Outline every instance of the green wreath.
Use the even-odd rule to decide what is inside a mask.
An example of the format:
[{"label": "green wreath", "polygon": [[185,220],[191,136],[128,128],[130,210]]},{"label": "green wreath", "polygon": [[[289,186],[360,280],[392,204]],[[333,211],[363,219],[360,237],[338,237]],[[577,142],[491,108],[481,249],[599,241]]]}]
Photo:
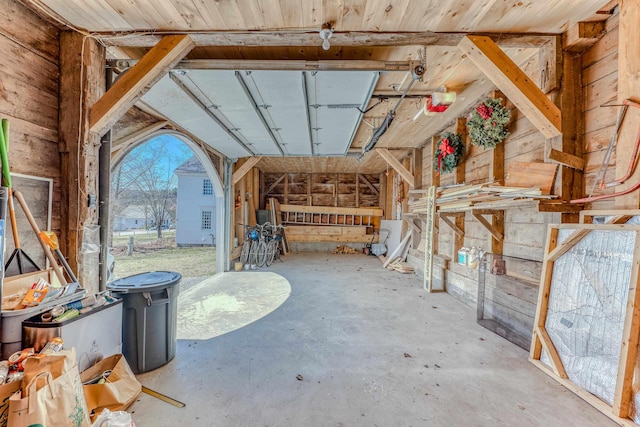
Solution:
[{"label": "green wreath", "polygon": [[434,163],[433,167],[437,171],[443,173],[450,173],[457,167],[464,153],[465,149],[461,135],[448,132],[446,132],[440,135],[440,140],[433,159]]},{"label": "green wreath", "polygon": [[467,123],[472,144],[478,146],[485,148],[494,148],[497,144],[501,142],[509,135],[508,127],[511,111],[502,105],[502,98],[495,99],[490,98],[478,105],[472,113]]}]

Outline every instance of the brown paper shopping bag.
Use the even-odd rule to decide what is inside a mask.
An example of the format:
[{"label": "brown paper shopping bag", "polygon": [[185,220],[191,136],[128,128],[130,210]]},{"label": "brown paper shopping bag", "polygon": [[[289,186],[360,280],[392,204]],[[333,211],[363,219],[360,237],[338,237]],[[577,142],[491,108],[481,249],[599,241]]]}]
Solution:
[{"label": "brown paper shopping bag", "polygon": [[[70,369],[54,380],[50,372],[42,372],[30,380],[26,387],[28,395],[24,397],[19,393],[14,394],[9,400],[9,408],[8,427],[21,427],[35,425],[63,427],[87,427],[91,426],[77,367]],[[37,386],[41,381],[43,386]]]},{"label": "brown paper shopping bag", "polygon": [[[76,353],[74,347],[47,355],[43,357],[29,357],[23,362],[24,370],[24,376],[22,382],[22,393],[25,398],[28,394],[26,388],[33,378],[37,377],[40,373],[47,372],[51,374],[54,380],[65,373],[74,369],[77,371]],[[44,385],[44,378],[41,378],[38,384],[37,389]]]},{"label": "brown paper shopping bag", "polygon": [[118,411],[125,410],[134,402],[141,392],[141,385],[137,380],[130,368],[126,360],[122,354],[116,354],[106,358],[79,374],[83,383],[103,377],[105,378],[104,383],[100,384],[87,384],[83,385],[84,394],[88,409],[91,416],[92,420],[101,412],[106,408],[112,411]]},{"label": "brown paper shopping bag", "polygon": [[9,398],[14,394],[20,390],[21,382],[17,381],[1,385],[0,386],[0,427],[6,427],[7,425],[9,409]]}]

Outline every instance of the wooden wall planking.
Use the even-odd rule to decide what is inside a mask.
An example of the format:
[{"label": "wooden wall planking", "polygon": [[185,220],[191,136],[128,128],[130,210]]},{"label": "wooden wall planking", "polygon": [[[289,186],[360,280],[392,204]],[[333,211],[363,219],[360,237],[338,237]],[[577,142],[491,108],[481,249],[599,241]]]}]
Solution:
[{"label": "wooden wall planking", "polygon": [[[358,174],[365,179],[377,190],[377,194],[360,178],[353,173],[274,173],[264,173],[265,191],[262,195],[262,199],[273,197],[277,198],[281,204],[288,204],[314,206],[362,207],[379,206],[381,202],[381,189],[380,174]],[[358,206],[356,206],[356,191],[358,195],[357,198]]]},{"label": "wooden wall planking", "polygon": [[[0,116],[10,120],[10,146],[9,153],[11,172],[53,179],[53,194],[51,227],[59,236],[62,227],[61,220],[61,160],[58,147],[58,84],[60,73],[58,54],[60,50],[58,29],[47,23],[17,1],[7,0],[0,11],[3,24],[0,30],[0,52],[7,60],[0,71]],[[31,233],[25,233],[20,239],[37,241]]]},{"label": "wooden wall planking", "polygon": [[[603,104],[616,104],[618,73],[618,13],[607,19],[605,26],[606,34],[593,46],[582,54],[582,68],[585,124],[584,143],[584,154],[585,166],[583,182],[585,194],[589,194],[592,188],[599,168],[604,157],[614,130],[619,107],[602,107]],[[614,209],[615,199],[608,199],[591,204],[590,209]],[[616,153],[614,148],[609,164],[608,178],[612,180],[616,167]],[[607,194],[616,190],[613,188],[603,190],[596,188],[593,195]]]}]

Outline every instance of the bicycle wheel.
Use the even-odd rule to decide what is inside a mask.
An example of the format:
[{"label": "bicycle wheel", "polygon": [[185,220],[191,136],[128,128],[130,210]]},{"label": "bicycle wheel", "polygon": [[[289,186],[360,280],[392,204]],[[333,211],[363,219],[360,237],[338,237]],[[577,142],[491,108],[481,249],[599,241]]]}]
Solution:
[{"label": "bicycle wheel", "polygon": [[275,256],[275,255],[277,248],[277,240],[274,239],[270,241],[269,242],[267,246],[266,265],[269,266],[273,263]]},{"label": "bicycle wheel", "polygon": [[251,245],[251,248],[249,253],[249,257],[248,261],[250,265],[256,265],[257,263],[257,255],[259,242],[257,241],[253,241]]},{"label": "bicycle wheel", "polygon": [[249,240],[245,240],[244,244],[243,245],[240,257],[240,261],[243,265],[246,264],[249,258],[249,255],[251,243]]},{"label": "bicycle wheel", "polygon": [[263,267],[265,264],[267,257],[267,246],[266,241],[262,240],[258,242],[256,265],[259,267]]}]

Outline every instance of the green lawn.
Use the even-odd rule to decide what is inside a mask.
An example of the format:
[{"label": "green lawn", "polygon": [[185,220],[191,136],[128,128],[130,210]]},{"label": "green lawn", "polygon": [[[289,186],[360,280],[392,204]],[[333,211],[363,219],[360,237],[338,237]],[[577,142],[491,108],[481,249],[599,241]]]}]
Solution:
[{"label": "green lawn", "polygon": [[[137,230],[135,231],[123,232],[121,236],[119,232],[114,232],[112,240],[112,247],[127,245],[132,236],[134,239],[134,245],[158,241],[157,236],[157,230]],[[163,239],[175,239],[175,230],[162,230]]]},{"label": "green lawn", "polygon": [[134,274],[152,271],[160,271],[165,270],[178,272],[184,277],[201,277],[215,274],[215,247],[208,246],[206,247],[178,247],[150,250],[142,252],[135,251],[131,257],[124,254],[114,256],[116,257],[114,273],[119,278],[128,276]]}]

